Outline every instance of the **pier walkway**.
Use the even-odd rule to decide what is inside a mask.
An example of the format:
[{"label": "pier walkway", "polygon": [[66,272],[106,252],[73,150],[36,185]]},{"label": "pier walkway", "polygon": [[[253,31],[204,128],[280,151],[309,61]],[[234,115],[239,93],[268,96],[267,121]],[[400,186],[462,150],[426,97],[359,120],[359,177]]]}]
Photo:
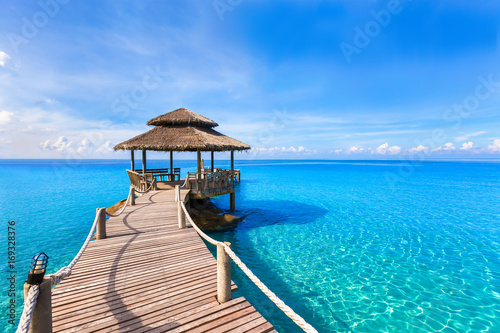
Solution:
[{"label": "pier walkway", "polygon": [[[178,209],[173,190],[161,190],[148,193],[136,199],[136,205],[128,206],[119,217],[110,217],[106,224],[107,238],[91,242],[72,270],[71,274],[52,290],[52,316],[54,332],[109,332],[113,331],[134,332],[275,332],[272,326],[242,297],[221,304],[217,303],[217,263],[194,228],[178,229]],[[181,196],[187,196],[188,190],[181,190]],[[237,287],[232,283],[232,291]]]}]

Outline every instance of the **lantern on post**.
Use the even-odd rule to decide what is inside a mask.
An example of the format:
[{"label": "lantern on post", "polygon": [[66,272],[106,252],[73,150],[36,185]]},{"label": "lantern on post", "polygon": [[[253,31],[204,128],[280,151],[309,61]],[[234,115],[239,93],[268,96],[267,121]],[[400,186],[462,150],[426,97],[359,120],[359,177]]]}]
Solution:
[{"label": "lantern on post", "polygon": [[38,253],[33,257],[28,278],[26,283],[32,285],[38,284],[42,283],[46,270],[49,257],[44,253]]}]

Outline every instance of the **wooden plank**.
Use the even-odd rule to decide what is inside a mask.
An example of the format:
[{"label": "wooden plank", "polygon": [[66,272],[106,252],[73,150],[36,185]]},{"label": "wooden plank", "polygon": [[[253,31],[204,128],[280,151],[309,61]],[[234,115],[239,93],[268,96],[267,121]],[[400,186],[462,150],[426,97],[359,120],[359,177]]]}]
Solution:
[{"label": "wooden plank", "polygon": [[[272,330],[272,326],[242,297],[219,305],[215,297],[217,292],[216,261],[194,229],[178,229],[177,208],[172,190],[162,190],[148,193],[136,199],[136,205],[127,207],[120,217],[110,217],[106,223],[108,238],[91,242],[68,278],[53,289],[52,298],[54,332],[107,332],[124,330],[138,332],[184,332],[229,331],[242,332],[261,329],[263,333]],[[186,198],[190,193],[185,190],[180,196]],[[232,283],[232,291],[237,290],[236,284]]]}]

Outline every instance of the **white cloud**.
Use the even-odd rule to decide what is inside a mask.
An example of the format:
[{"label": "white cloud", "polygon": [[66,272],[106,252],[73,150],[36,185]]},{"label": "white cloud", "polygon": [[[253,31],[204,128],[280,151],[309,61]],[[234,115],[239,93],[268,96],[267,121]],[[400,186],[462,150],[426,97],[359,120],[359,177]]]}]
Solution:
[{"label": "white cloud", "polygon": [[5,67],[5,66],[7,62],[7,61],[11,59],[9,55],[2,51],[0,51],[0,66]]},{"label": "white cloud", "polygon": [[41,142],[39,145],[40,149],[45,150],[49,150],[50,148],[50,141],[48,138],[45,142]]},{"label": "white cloud", "polygon": [[12,122],[13,121],[14,113],[3,110],[1,111],[0,112],[0,126],[4,126]]},{"label": "white cloud", "polygon": [[250,150],[252,151],[259,154],[264,154],[273,155],[277,153],[278,154],[285,154],[292,153],[296,154],[307,153],[315,153],[318,151],[314,150],[310,150],[303,146],[298,146],[300,147],[296,148],[293,146],[288,147],[290,148],[283,147],[285,146],[280,147],[276,146],[277,147],[265,148],[260,148],[254,147]]},{"label": "white cloud", "polygon": [[398,146],[389,146],[387,142],[378,147],[376,150],[377,153],[383,155],[388,154],[393,155],[401,153],[402,149],[402,147]]},{"label": "white cloud", "polygon": [[461,146],[460,150],[470,150],[472,149],[474,145],[473,142],[470,141],[466,143],[463,143],[462,148]]},{"label": "white cloud", "polygon": [[344,150],[340,149],[336,149],[334,152],[334,153],[339,154]]},{"label": "white cloud", "polygon": [[425,153],[429,151],[431,149],[422,145],[420,145],[418,146],[413,148],[411,148],[407,151],[410,153],[416,153],[421,152]]},{"label": "white cloud", "polygon": [[386,143],[379,146],[376,151],[378,152],[376,153],[382,154],[386,154],[387,150],[389,146],[387,142]]},{"label": "white cloud", "polygon": [[466,134],[462,136],[456,137],[456,141],[465,141],[472,137],[474,137],[482,135],[488,133],[485,131],[477,131],[479,132],[469,133],[471,134]]},{"label": "white cloud", "polygon": [[402,147],[398,146],[392,146],[388,148],[389,154],[393,155],[398,154],[402,151]]},{"label": "white cloud", "polygon": [[77,153],[82,153],[89,150],[93,145],[91,141],[86,138],[84,138],[81,143],[81,146],[77,149]]},{"label": "white cloud", "polygon": [[108,140],[101,146],[96,150],[96,153],[107,153],[113,151],[113,149],[114,145]]},{"label": "white cloud", "polygon": [[495,139],[493,142],[493,144],[488,146],[488,149],[492,152],[500,152],[500,139]]},{"label": "white cloud", "polygon": [[348,153],[361,153],[365,151],[364,148],[354,146],[349,149]]},{"label": "white cloud", "polygon": [[60,152],[63,152],[68,150],[72,143],[72,142],[68,140],[69,139],[63,136],[60,136],[56,142],[52,145],[52,149],[54,149]]},{"label": "white cloud", "polygon": [[51,144],[50,140],[47,140],[39,144],[40,149],[45,150],[55,150],[59,152],[68,152],[72,143],[72,142],[68,140],[69,139],[63,136],[60,136],[56,142],[52,144]]},{"label": "white cloud", "polygon": [[452,151],[456,149],[453,144],[454,143],[447,143],[443,146],[441,146],[434,149],[431,151]]}]

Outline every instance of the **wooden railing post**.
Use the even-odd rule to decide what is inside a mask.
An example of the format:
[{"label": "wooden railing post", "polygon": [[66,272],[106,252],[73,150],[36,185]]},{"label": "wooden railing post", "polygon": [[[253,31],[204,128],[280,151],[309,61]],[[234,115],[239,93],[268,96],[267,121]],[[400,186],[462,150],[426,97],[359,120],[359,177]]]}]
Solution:
[{"label": "wooden railing post", "polygon": [[106,237],[106,215],[105,210],[104,208],[99,211],[99,207],[97,210],[99,213],[97,224],[96,237],[95,235],[96,240],[105,239]]},{"label": "wooden railing post", "polygon": [[132,206],[135,205],[135,189],[132,185],[130,193],[131,196],[130,199],[130,203]]},{"label": "wooden railing post", "polygon": [[182,199],[181,198],[180,189],[180,185],[175,185],[175,199],[177,203],[178,207],[178,225],[180,229],[182,229],[186,228],[186,217],[183,209],[181,203]]},{"label": "wooden railing post", "polygon": [[[218,244],[217,247],[217,299],[220,304],[224,303],[232,299],[231,290],[231,265],[230,258],[225,251],[223,244]],[[228,246],[232,245],[227,242],[224,243]]]},{"label": "wooden railing post", "polygon": [[[50,276],[45,276],[42,282],[39,286],[39,292],[33,312],[32,317],[30,324],[29,333],[52,333],[52,318],[51,295],[51,281]],[[24,287],[24,296],[25,302],[28,295],[29,289],[33,286],[25,282]]]}]

